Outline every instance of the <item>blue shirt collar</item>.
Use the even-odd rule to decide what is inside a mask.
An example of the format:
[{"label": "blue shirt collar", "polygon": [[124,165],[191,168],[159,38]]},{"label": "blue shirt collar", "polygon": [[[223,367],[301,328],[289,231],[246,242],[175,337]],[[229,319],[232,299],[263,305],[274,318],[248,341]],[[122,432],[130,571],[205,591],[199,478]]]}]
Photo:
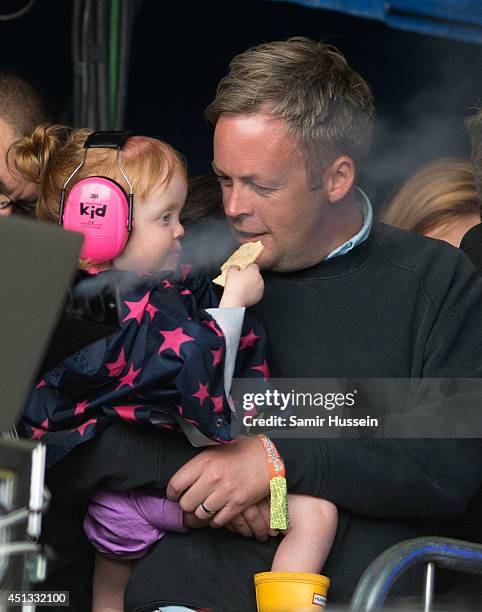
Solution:
[{"label": "blue shirt collar", "polygon": [[363,221],[362,227],[359,232],[343,244],[336,248],[326,256],[325,260],[346,254],[347,253],[367,239],[373,224],[373,212],[370,200],[365,192],[357,186],[356,189],[356,203],[362,215]]}]

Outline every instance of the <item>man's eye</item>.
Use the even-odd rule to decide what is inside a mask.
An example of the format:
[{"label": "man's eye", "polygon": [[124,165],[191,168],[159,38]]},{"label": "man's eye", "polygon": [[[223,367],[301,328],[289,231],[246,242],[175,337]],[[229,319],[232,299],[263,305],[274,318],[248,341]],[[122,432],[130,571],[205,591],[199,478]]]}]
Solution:
[{"label": "man's eye", "polygon": [[274,189],[254,184],[253,187],[254,190],[261,195],[267,195],[273,192],[275,190]]},{"label": "man's eye", "polygon": [[232,182],[230,178],[228,177],[221,176],[217,176],[217,179],[220,185],[226,187],[228,187],[232,185]]}]

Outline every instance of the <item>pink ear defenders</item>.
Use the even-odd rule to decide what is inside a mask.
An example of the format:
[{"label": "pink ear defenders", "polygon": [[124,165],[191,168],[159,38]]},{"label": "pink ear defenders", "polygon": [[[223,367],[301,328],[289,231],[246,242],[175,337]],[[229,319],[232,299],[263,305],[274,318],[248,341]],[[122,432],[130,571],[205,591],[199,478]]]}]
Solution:
[{"label": "pink ear defenders", "polygon": [[[65,182],[62,188],[58,223],[64,228],[84,233],[84,242],[79,256],[93,263],[99,263],[109,261],[117,257],[125,247],[132,227],[134,198],[131,184],[120,164],[120,151],[127,137],[125,133],[118,131],[105,131],[103,132],[93,132],[86,140],[84,144],[85,151],[83,160]],[[65,198],[67,186],[84,164],[90,148],[110,148],[117,149],[116,163],[129,188],[128,195],[118,183],[111,179],[100,176],[87,177],[77,182]]]}]

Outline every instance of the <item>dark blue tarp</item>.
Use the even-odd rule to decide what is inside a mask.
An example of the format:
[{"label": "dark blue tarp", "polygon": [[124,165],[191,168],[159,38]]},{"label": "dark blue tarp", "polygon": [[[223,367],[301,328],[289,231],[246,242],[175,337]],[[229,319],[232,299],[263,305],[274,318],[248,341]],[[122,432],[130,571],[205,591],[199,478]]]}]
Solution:
[{"label": "dark blue tarp", "polygon": [[385,22],[389,27],[418,32],[423,34],[448,38],[482,44],[482,0],[325,0],[273,0],[293,2],[315,8],[326,9],[377,20]]}]

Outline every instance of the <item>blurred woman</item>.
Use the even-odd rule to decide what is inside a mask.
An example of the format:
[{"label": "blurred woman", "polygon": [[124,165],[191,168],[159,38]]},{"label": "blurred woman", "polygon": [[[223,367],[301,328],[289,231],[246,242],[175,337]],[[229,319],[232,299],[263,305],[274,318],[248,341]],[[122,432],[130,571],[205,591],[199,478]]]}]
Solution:
[{"label": "blurred woman", "polygon": [[473,171],[470,161],[464,159],[448,158],[434,161],[425,166],[403,184],[390,199],[381,216],[381,220],[390,225],[442,240],[459,248],[461,239],[468,230],[481,221]]}]

